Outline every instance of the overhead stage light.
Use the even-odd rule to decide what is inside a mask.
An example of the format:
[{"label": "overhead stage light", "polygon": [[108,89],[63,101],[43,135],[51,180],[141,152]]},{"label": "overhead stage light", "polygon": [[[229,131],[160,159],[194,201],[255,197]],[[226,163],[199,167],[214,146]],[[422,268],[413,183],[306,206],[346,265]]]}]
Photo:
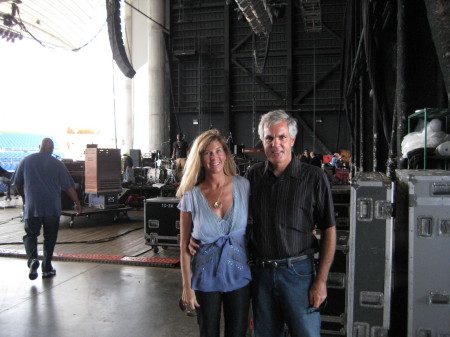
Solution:
[{"label": "overhead stage light", "polygon": [[[17,31],[16,28],[19,27],[22,31],[22,27],[18,20],[15,17],[18,10],[16,3],[12,3],[12,14],[2,14],[0,17],[3,23],[0,27],[0,34],[1,38],[6,40],[8,42],[15,42],[15,39],[19,39],[22,40],[23,36],[21,31]],[[15,28],[13,27],[18,26]]]},{"label": "overhead stage light", "polygon": [[245,17],[253,31],[259,36],[263,35],[267,37],[269,36],[272,30],[272,15],[270,10],[265,0],[235,0],[239,8]]},{"label": "overhead stage light", "polygon": [[301,11],[302,16],[306,32],[322,32],[321,9],[321,0],[299,0]]}]

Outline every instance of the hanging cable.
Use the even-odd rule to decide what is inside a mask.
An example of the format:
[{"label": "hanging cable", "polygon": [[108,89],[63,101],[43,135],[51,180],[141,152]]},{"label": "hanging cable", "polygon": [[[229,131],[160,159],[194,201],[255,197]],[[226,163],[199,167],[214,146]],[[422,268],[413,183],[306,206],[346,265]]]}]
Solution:
[{"label": "hanging cable", "polygon": [[164,32],[169,34],[170,32],[170,30],[165,27],[161,24],[150,17],[126,1],[123,2],[144,16],[153,22],[160,27],[161,27]]},{"label": "hanging cable", "polygon": [[[20,13],[19,7],[15,6],[17,7],[17,12],[16,10],[19,19],[18,23],[22,30],[29,34],[31,37],[33,39],[41,45],[42,47],[47,48],[51,48],[43,42],[34,36],[27,28],[23,22]],[[107,19],[94,36],[87,42],[83,45],[79,47],[70,50],[76,52],[84,48],[90,44],[98,37],[104,28],[107,23]]]},{"label": "hanging cable", "polygon": [[[134,146],[134,106],[132,106],[131,111],[131,139],[130,148],[133,148]],[[130,39],[129,40],[127,26],[128,25],[124,24],[125,35],[126,37],[126,41],[128,52],[130,59],[132,59],[132,56],[130,47],[129,43]],[[134,102],[134,88],[133,86],[132,93],[133,97],[132,99],[133,104]]]},{"label": "hanging cable", "polygon": [[315,33],[313,36],[313,152],[315,152],[316,132],[316,52],[315,37]]},{"label": "hanging cable", "polygon": [[113,102],[113,106],[114,124],[114,130],[115,146],[116,150],[118,148],[117,145],[117,127],[116,108],[115,89],[115,80],[114,63],[114,59],[112,59],[112,80]]},{"label": "hanging cable", "polygon": [[[256,123],[256,97],[255,99],[256,93],[256,86],[255,82],[256,72],[256,62],[255,58],[252,58],[252,148],[255,148],[255,143]],[[255,35],[253,32],[252,37],[252,41],[253,49],[255,49]]]},{"label": "hanging cable", "polygon": [[106,20],[98,31],[88,42],[81,46],[77,48],[71,50],[75,52],[80,50],[90,44],[98,37],[104,28],[107,23],[107,21]]}]

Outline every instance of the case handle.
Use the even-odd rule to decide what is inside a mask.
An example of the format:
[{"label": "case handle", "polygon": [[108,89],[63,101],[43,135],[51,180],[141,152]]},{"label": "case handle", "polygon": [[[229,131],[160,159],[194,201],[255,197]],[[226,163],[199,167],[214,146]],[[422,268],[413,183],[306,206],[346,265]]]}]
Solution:
[{"label": "case handle", "polygon": [[428,304],[435,304],[446,305],[450,304],[450,295],[448,294],[436,292],[430,292],[428,295]]}]

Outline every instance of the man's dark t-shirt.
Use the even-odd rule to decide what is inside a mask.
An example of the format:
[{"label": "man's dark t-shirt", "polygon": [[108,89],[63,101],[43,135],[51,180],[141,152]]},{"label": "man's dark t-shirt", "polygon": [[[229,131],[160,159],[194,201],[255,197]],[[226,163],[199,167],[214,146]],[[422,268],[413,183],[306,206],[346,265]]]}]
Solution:
[{"label": "man's dark t-shirt", "polygon": [[177,141],[176,140],[173,144],[173,148],[175,153],[175,158],[177,159],[181,158],[185,158],[187,157],[188,143],[185,141],[183,140],[179,142]]},{"label": "man's dark t-shirt", "polygon": [[133,161],[131,157],[129,156],[125,156],[124,165],[124,169],[126,169],[128,167],[133,167]]}]

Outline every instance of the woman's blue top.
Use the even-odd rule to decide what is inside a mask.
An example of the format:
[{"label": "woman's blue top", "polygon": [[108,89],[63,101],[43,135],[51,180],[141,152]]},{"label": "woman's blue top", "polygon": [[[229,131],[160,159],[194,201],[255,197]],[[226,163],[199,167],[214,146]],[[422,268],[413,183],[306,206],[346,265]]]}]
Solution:
[{"label": "woman's blue top", "polygon": [[192,190],[186,192],[177,207],[182,211],[191,213],[193,222],[192,237],[200,241],[200,247],[191,264],[192,276],[192,289],[207,292],[227,292],[239,289],[247,285],[251,280],[251,272],[248,263],[248,257],[245,237],[248,215],[249,181],[241,176],[235,176],[233,180],[233,203],[226,213],[223,219],[219,218],[212,210],[199,187],[195,186]]}]

